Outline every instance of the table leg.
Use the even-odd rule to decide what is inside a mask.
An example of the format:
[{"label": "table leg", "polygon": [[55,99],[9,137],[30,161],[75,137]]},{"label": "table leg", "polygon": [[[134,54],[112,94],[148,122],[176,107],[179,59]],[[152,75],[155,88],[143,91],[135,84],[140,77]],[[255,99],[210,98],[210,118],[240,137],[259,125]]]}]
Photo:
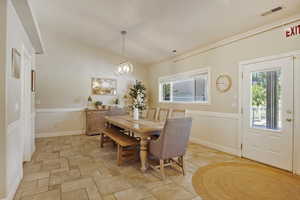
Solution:
[{"label": "table leg", "polygon": [[140,144],[140,153],[141,167],[141,171],[144,172],[147,170],[147,162],[148,146],[148,138],[146,137],[141,137]]}]

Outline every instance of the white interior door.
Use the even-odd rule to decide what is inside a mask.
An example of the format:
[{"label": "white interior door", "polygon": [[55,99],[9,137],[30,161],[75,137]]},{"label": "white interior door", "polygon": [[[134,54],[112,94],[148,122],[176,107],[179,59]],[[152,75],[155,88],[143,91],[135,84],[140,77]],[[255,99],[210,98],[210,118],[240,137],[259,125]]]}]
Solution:
[{"label": "white interior door", "polygon": [[281,59],[275,60],[251,64],[243,66],[243,92],[242,96],[243,106],[243,143],[242,156],[254,160],[287,170],[292,171],[293,155],[293,57]]},{"label": "white interior door", "polygon": [[30,161],[33,150],[34,141],[32,135],[32,129],[31,124],[32,126],[31,115],[31,57],[24,48],[23,52],[22,73],[22,103],[21,107],[22,119],[22,125],[23,147],[23,160],[26,161]]}]

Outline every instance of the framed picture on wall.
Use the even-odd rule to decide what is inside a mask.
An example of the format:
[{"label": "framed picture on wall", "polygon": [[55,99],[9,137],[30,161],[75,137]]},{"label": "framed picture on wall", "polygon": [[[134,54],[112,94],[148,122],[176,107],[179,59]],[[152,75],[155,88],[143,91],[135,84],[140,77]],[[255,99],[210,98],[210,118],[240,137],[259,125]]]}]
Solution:
[{"label": "framed picture on wall", "polygon": [[20,79],[21,63],[21,55],[17,49],[13,48],[12,51],[12,60],[11,71],[11,75],[13,78]]},{"label": "framed picture on wall", "polygon": [[31,91],[34,92],[35,92],[36,77],[36,73],[35,70],[31,70]]},{"label": "framed picture on wall", "polygon": [[91,84],[92,86],[92,94],[95,95],[116,95],[117,93],[117,81],[116,79],[102,78],[92,78]]}]

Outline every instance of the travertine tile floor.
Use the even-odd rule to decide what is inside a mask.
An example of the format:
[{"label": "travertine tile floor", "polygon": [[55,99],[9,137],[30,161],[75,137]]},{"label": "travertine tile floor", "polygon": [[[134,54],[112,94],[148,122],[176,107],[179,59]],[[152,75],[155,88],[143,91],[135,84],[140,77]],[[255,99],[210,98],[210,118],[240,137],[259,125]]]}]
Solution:
[{"label": "travertine tile floor", "polygon": [[106,144],[104,148],[99,148],[99,136],[81,136],[68,136],[38,139],[36,141],[36,151],[33,156],[32,161],[24,164],[24,177],[15,197],[15,200],[115,200],[152,200],[156,199],[171,200],[179,199],[194,200],[202,200],[194,191],[191,181],[193,173],[199,168],[212,163],[227,161],[238,160],[239,158],[204,147],[197,144],[190,144],[185,159],[187,175],[183,176],[174,169],[166,169],[167,177],[165,181],[161,181],[158,174],[152,170],[142,173],[139,168],[139,161],[126,163],[119,167],[116,163],[116,148],[111,144]]}]

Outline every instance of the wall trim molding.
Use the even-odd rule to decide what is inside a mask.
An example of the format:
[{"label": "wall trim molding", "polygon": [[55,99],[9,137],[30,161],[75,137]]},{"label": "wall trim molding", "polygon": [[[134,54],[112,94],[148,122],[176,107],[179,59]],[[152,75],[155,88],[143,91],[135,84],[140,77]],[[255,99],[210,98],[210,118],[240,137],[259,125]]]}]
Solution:
[{"label": "wall trim molding", "polygon": [[80,135],[85,134],[85,130],[76,130],[72,131],[67,131],[51,132],[46,132],[36,133],[36,138],[54,137],[63,136],[78,135]]},{"label": "wall trim molding", "polygon": [[35,17],[32,12],[32,11],[31,7],[27,1],[28,0],[12,0],[12,3],[21,22],[27,34],[29,39],[34,47],[36,55],[37,54],[42,54],[44,53],[44,49],[42,40],[39,27]]},{"label": "wall trim molding", "polygon": [[165,62],[173,60],[175,62],[179,62],[181,61],[200,54],[220,47],[225,46],[230,44],[244,39],[249,38],[262,33],[270,31],[274,29],[282,27],[291,24],[295,23],[299,21],[300,21],[300,15],[298,14],[287,18],[276,21],[276,22],[265,25],[251,30],[240,34],[235,35],[208,45],[206,46],[198,47],[186,52],[181,54],[174,58],[169,58],[163,59],[159,61],[151,63],[148,66],[156,65]]},{"label": "wall trim molding", "polygon": [[247,65],[252,64],[263,62],[275,60],[286,58],[292,57],[290,58],[296,57],[300,55],[300,50],[298,50],[290,52],[277,55],[268,56],[264,57],[261,57],[249,60],[239,62],[239,66],[243,66]]},{"label": "wall trim molding", "polygon": [[19,124],[20,126],[21,120],[19,119],[15,121],[10,123],[9,125],[8,123],[7,130],[7,134],[8,134],[13,130],[17,128],[18,128]]},{"label": "wall trim molding", "polygon": [[80,107],[82,108],[50,108],[36,109],[36,113],[49,113],[64,112],[81,112],[85,110],[85,107]]},{"label": "wall trim molding", "polygon": [[16,193],[19,185],[23,177],[23,172],[20,173],[19,172],[14,180],[13,185],[12,183],[11,187],[8,187],[9,190],[6,197],[1,200],[13,200]]},{"label": "wall trim molding", "polygon": [[207,111],[193,110],[187,110],[187,115],[191,115],[189,114],[195,115],[199,115],[209,117],[221,118],[228,119],[233,119],[238,120],[240,119],[240,115],[237,113],[230,113],[214,112]]},{"label": "wall trim molding", "polygon": [[241,156],[241,152],[240,150],[229,147],[226,147],[221,145],[215,144],[205,141],[202,140],[198,138],[192,137],[190,138],[190,142],[192,142],[198,144],[214,149],[230,154],[235,155],[240,157]]}]

